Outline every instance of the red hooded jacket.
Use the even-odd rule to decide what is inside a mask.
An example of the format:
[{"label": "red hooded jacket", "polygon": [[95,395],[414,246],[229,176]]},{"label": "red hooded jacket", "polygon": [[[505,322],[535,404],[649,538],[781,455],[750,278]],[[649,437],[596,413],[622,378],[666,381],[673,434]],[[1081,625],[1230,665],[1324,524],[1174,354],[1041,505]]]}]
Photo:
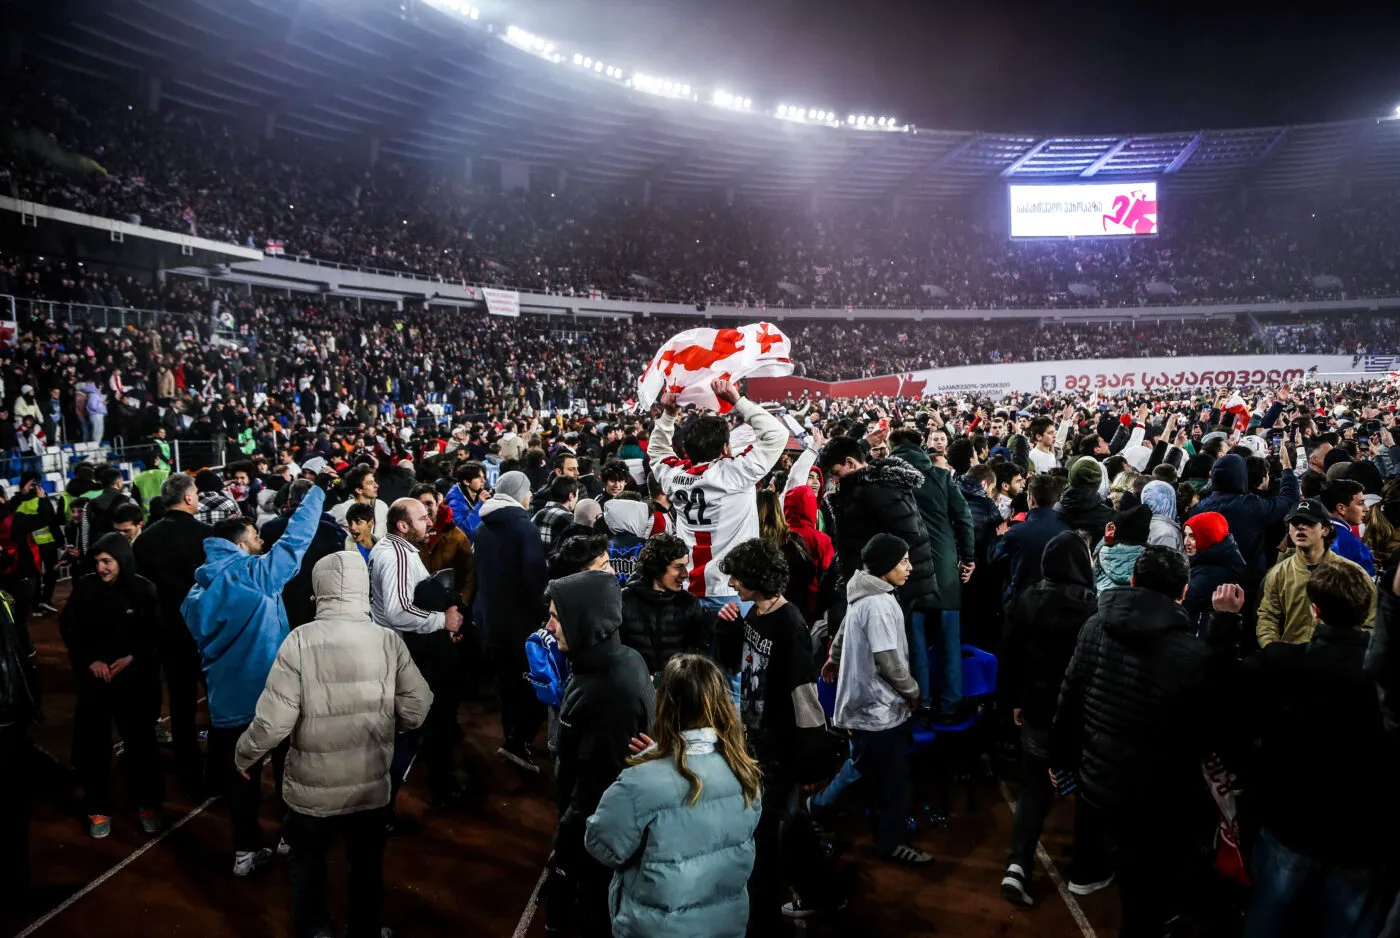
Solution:
[{"label": "red hooded jacket", "polygon": [[815,622],[820,580],[834,560],[834,549],[830,537],[817,529],[817,498],[809,486],[802,485],[789,491],[784,498],[784,513],[788,528],[802,540],[809,556],[817,566],[817,577],[798,605],[809,624]]}]

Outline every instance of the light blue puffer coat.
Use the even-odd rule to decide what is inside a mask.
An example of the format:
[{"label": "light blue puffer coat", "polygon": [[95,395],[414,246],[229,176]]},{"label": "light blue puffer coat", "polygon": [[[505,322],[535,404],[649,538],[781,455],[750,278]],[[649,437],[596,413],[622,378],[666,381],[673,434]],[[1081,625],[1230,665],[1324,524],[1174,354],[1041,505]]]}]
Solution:
[{"label": "light blue puffer coat", "polygon": [[709,728],[686,731],[687,766],[704,782],[699,801],[689,807],[689,786],[670,759],[658,759],[625,769],[603,796],[596,812],[588,819],[585,846],[598,861],[616,870],[609,895],[614,938],[744,938],[748,917],[747,885],[754,862],[753,836],[760,814],[758,802],[745,806],[741,787],[722,756],[714,751],[716,733]]}]

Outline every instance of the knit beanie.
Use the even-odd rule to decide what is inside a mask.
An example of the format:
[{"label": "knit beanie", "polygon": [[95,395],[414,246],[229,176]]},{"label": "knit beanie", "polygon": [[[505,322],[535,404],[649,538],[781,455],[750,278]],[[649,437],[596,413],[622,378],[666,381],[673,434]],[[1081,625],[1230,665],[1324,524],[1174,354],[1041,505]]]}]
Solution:
[{"label": "knit beanie", "polygon": [[881,533],[872,537],[862,550],[861,558],[864,565],[873,576],[882,577],[894,569],[909,552],[909,545],[902,539],[889,533]]},{"label": "knit beanie", "polygon": [[1185,522],[1184,527],[1190,529],[1195,535],[1197,551],[1202,552],[1208,550],[1225,539],[1230,534],[1227,519],[1221,514],[1217,512],[1205,512],[1192,517]]},{"label": "knit beanie", "polygon": [[1130,509],[1119,511],[1114,519],[1115,529],[1115,543],[1135,545],[1146,545],[1150,532],[1150,525],[1153,514],[1151,508],[1146,505],[1140,504]]},{"label": "knit beanie", "polygon": [[523,472],[511,471],[500,476],[494,489],[494,493],[507,496],[523,506],[531,491],[529,479]]},{"label": "knit beanie", "polygon": [[1076,487],[1097,489],[1101,485],[1103,477],[1103,469],[1100,463],[1092,456],[1083,456],[1074,462],[1070,468],[1068,474],[1069,484]]}]

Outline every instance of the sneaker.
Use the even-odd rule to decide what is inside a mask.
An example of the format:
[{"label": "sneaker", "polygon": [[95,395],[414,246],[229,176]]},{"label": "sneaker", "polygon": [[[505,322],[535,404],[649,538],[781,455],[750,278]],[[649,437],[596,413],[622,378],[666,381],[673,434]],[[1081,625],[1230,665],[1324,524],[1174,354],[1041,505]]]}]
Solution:
[{"label": "sneaker", "polygon": [[59,610],[54,606],[46,602],[42,602],[37,605],[37,609],[45,614],[52,615],[58,614]]},{"label": "sneaker", "polygon": [[108,816],[97,814],[87,816],[89,824],[88,831],[89,835],[95,839],[102,839],[108,837],[111,831],[111,822]]},{"label": "sneaker", "polygon": [[1077,896],[1088,896],[1108,887],[1114,880],[1114,874],[1110,872],[1104,879],[1085,883],[1081,883],[1071,880],[1068,885],[1069,892]]},{"label": "sneaker", "polygon": [[524,770],[533,774],[538,774],[541,770],[534,760],[527,744],[507,740],[497,751],[497,755],[501,756]]},{"label": "sneaker", "polygon": [[1002,880],[1000,890],[1003,897],[1008,901],[1018,906],[1028,908],[1033,905],[1033,900],[1027,889],[1027,878],[1020,864],[1009,864]]},{"label": "sneaker", "polygon": [[276,848],[276,856],[284,858],[290,856],[292,852],[292,848],[286,838],[280,838]]},{"label": "sneaker", "polygon": [[810,905],[803,902],[799,897],[795,897],[792,901],[784,904],[781,910],[783,917],[794,919],[805,919],[824,914],[841,911],[846,908],[847,902],[844,898],[831,905],[823,906]]},{"label": "sneaker", "polygon": [[166,721],[158,721],[155,732],[156,738],[158,745],[170,745],[172,742],[172,737]]},{"label": "sneaker", "polygon": [[146,834],[155,834],[159,832],[163,826],[159,810],[155,809],[139,809],[139,820],[142,831]]},{"label": "sneaker", "polygon": [[930,854],[916,848],[909,844],[901,844],[889,855],[881,858],[887,861],[915,866],[920,866],[934,863],[934,857]]},{"label": "sneaker", "polygon": [[267,866],[273,860],[273,851],[266,848],[255,851],[236,851],[233,871],[234,875],[240,877],[246,877],[254,872]]}]

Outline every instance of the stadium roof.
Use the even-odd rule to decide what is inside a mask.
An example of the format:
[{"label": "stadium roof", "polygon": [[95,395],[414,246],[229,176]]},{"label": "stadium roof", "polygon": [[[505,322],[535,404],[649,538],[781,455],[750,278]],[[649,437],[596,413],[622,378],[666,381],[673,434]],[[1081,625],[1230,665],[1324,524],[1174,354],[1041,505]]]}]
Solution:
[{"label": "stadium roof", "polygon": [[657,191],[724,191],[753,200],[801,197],[943,199],[975,193],[1005,181],[1159,178],[1177,196],[1216,195],[1244,186],[1263,191],[1322,189],[1348,182],[1361,191],[1400,184],[1400,119],[1118,136],[1067,136],[912,128],[905,132],[864,133],[850,127],[776,120],[770,103],[743,112],[647,94],[526,52],[504,41],[506,25],[468,17],[413,0],[0,0],[0,7],[24,55],[131,89],[142,73],[158,76],[164,99],[262,126],[274,114],[276,130],[339,145],[378,139],[380,155],[448,163],[470,159],[512,161],[566,171],[569,180],[592,184],[651,183]]}]

